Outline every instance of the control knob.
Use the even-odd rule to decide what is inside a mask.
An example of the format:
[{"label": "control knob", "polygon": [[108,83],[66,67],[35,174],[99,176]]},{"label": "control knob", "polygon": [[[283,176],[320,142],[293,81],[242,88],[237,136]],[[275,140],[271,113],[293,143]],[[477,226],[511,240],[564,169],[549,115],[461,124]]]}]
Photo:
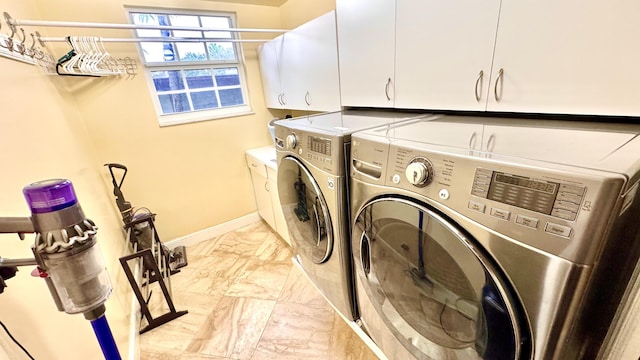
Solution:
[{"label": "control knob", "polygon": [[286,142],[287,148],[295,149],[298,144],[298,140],[296,135],[292,133],[293,134],[289,134],[286,138]]},{"label": "control knob", "polygon": [[432,181],[433,175],[433,168],[431,164],[427,159],[423,158],[416,158],[411,161],[407,167],[405,171],[405,175],[408,181],[413,185],[419,187],[423,187],[427,185]]}]

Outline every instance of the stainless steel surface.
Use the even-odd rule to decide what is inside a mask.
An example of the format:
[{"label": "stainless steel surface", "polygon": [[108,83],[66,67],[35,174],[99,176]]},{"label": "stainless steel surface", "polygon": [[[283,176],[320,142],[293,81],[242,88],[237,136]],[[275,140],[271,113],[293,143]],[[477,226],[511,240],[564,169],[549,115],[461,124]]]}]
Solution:
[{"label": "stainless steel surface", "polygon": [[[422,121],[397,125],[392,129],[373,129],[352,135],[351,192],[352,222],[363,208],[376,199],[401,199],[432,208],[469,237],[474,245],[486,252],[515,294],[513,301],[525,314],[520,326],[530,331],[533,338],[532,359],[573,359],[596,358],[632,273],[640,255],[640,230],[637,219],[640,214],[640,200],[637,192],[640,175],[640,125],[479,118],[445,117],[434,121]],[[371,336],[390,358],[411,358],[397,339],[399,335],[382,322],[374,300],[366,295],[367,289],[358,278],[364,276],[363,266],[356,266],[356,291],[359,310]],[[414,158],[426,158],[434,165],[433,181],[426,187],[415,187],[404,174]],[[502,187],[512,195],[501,197],[490,193],[489,188],[503,178],[515,184]],[[354,248],[354,262],[362,264],[360,238]],[[542,198],[534,201],[530,204],[529,196]],[[354,242],[359,234],[354,226]],[[480,141],[471,141],[475,135]]]},{"label": "stainless steel surface", "polygon": [[[354,305],[350,251],[348,246],[349,234],[349,219],[347,173],[346,169],[350,160],[350,152],[351,134],[357,131],[384,125],[388,126],[412,119],[423,118],[426,114],[398,112],[360,111],[344,111],[302,117],[275,122],[275,140],[278,163],[278,189],[281,204],[288,226],[295,257],[309,277],[329,301],[347,318],[356,320]],[[301,197],[293,189],[301,174],[307,174],[306,184],[312,188],[321,201],[308,205],[309,220],[302,221],[299,210],[297,215],[295,209]],[[328,239],[332,240],[319,262],[314,253],[323,248],[322,229],[309,230],[307,223],[322,223],[327,221],[326,230]]]}]

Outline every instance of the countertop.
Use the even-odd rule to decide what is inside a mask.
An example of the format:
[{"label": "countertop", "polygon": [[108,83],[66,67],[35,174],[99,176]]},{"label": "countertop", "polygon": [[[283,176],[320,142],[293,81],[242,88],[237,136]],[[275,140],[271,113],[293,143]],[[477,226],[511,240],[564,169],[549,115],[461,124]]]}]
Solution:
[{"label": "countertop", "polygon": [[277,170],[277,160],[276,153],[274,145],[270,145],[262,147],[250,149],[246,151],[246,154],[252,156],[257,160],[264,163],[268,167],[274,170]]}]

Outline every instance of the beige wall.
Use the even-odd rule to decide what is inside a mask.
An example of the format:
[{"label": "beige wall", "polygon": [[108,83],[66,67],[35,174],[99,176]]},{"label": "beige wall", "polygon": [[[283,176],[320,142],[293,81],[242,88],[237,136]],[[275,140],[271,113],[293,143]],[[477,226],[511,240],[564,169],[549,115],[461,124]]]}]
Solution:
[{"label": "beige wall", "polygon": [[[248,170],[244,160],[245,149],[266,145],[271,141],[265,124],[274,116],[265,107],[256,53],[257,44],[245,44],[243,48],[250,99],[254,115],[159,128],[143,71],[133,79],[99,78],[65,78],[43,75],[37,67],[0,57],[0,109],[0,170],[0,216],[28,216],[28,210],[21,193],[22,187],[36,180],[59,177],[72,179],[84,212],[100,226],[99,239],[116,290],[107,303],[107,314],[122,354],[126,359],[130,290],[116,259],[125,251],[121,226],[111,193],[108,171],[101,164],[108,162],[119,162],[130,168],[122,191],[133,206],[146,206],[158,214],[157,223],[161,237],[165,242],[256,211]],[[0,297],[0,318],[35,358],[58,359],[98,359],[101,355],[89,323],[80,315],[68,315],[57,311],[42,280],[28,276],[31,269],[23,268],[14,279],[8,281],[9,288]],[[132,1],[95,0],[90,2],[33,0],[20,2],[0,0],[0,10],[7,11],[15,18],[95,22],[127,22],[124,5],[231,11],[236,12],[239,27],[272,28],[295,27],[334,8],[334,2],[315,2],[292,0],[281,8],[194,0]],[[114,37],[130,37],[130,31],[31,27],[27,31],[37,30],[46,36],[87,35]],[[21,243],[15,235],[0,235],[0,256],[10,258],[31,257],[30,247],[33,236]],[[139,56],[132,44],[109,44],[108,50],[115,56]],[[12,343],[1,341],[0,357],[22,356]],[[64,44],[47,44],[54,56],[59,57],[68,50]],[[271,38],[276,34],[244,34],[244,38]]]},{"label": "beige wall", "polygon": [[298,26],[330,11],[336,9],[336,0],[289,0],[280,7],[282,19],[282,27],[286,29],[292,29]]},{"label": "beige wall", "polygon": [[[256,210],[248,171],[244,157],[244,150],[268,144],[270,139],[266,124],[273,116],[265,109],[256,51],[258,44],[243,45],[251,107],[256,114],[168,127],[159,127],[143,69],[134,79],[67,79],[77,101],[79,111],[86,124],[97,151],[96,163],[117,162],[126,165],[129,170],[123,188],[124,196],[135,206],[146,206],[159,215],[156,219],[161,239],[167,241],[249,214]],[[280,28],[280,11],[275,7],[235,4],[193,0],[171,1],[132,0],[127,2],[108,0],[96,0],[84,3],[73,0],[59,0],[54,2],[41,0],[38,5],[48,19],[57,20],[99,22],[127,22],[124,5],[229,11],[237,13],[238,26],[257,28]],[[130,36],[127,31],[84,29],[55,29],[50,32],[60,35]],[[135,46],[128,44],[109,44],[109,51],[115,56],[138,56]],[[244,34],[242,38],[272,38],[274,34]],[[105,183],[110,184],[107,169],[101,172]]]},{"label": "beige wall", "polygon": [[[98,242],[107,261],[107,266],[117,290],[107,303],[107,316],[120,347],[126,352],[128,324],[123,305],[130,299],[116,260],[122,253],[122,233],[95,159],[95,153],[74,98],[60,86],[61,78],[44,76],[38,67],[0,57],[0,185],[0,216],[30,216],[29,210],[22,195],[22,187],[36,181],[53,178],[66,178],[72,181],[85,214],[99,225]],[[99,359],[102,355],[89,322],[80,315],[70,315],[58,312],[43,280],[29,276],[33,267],[22,267],[15,277],[7,281],[8,287],[0,297],[0,318],[16,338],[38,359]],[[33,258],[30,248],[35,238],[28,234],[23,242],[14,234],[0,236],[0,256],[8,258]],[[14,18],[40,18],[35,2],[0,0],[0,10],[9,12]],[[19,349],[8,340],[0,344],[12,358],[25,358]]]}]

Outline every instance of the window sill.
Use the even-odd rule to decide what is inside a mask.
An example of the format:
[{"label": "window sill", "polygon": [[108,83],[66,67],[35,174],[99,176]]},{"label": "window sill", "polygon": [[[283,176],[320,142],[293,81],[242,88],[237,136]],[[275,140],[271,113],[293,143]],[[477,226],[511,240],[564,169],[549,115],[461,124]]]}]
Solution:
[{"label": "window sill", "polygon": [[220,109],[213,111],[194,112],[178,114],[162,115],[158,117],[158,122],[160,127],[172,126],[219,119],[251,115],[255,114],[249,105],[245,105],[243,106],[233,107],[224,109]]}]

